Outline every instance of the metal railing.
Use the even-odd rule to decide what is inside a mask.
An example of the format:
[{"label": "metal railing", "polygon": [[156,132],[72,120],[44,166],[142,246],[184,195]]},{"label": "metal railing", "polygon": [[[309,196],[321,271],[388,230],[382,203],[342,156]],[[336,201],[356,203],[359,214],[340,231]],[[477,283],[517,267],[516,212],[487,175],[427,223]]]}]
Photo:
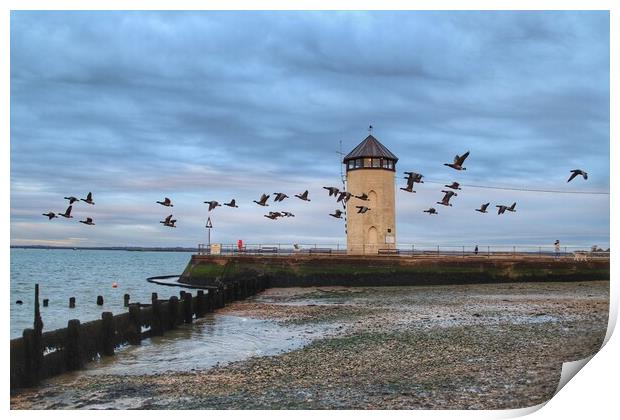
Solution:
[{"label": "metal railing", "polygon": [[[396,255],[406,257],[430,257],[445,256],[480,257],[502,257],[506,258],[531,257],[585,260],[592,259],[606,259],[610,258],[610,251],[594,250],[589,246],[561,246],[558,250],[553,246],[511,245],[476,245],[459,245],[442,245],[388,244],[382,245],[354,244],[349,246],[353,252],[348,252],[347,244],[333,243],[305,243],[301,244],[281,243],[266,243],[264,244],[245,244],[240,247],[236,244],[217,244],[221,247],[218,255],[256,255],[287,256],[303,254],[336,255],[345,255],[349,253],[387,255]],[[211,250],[206,244],[198,244],[198,255],[211,255]]]}]

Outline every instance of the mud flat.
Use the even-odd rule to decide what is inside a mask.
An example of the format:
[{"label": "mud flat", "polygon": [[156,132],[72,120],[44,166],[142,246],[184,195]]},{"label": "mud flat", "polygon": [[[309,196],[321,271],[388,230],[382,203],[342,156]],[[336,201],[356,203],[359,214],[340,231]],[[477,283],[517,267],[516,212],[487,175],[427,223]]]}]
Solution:
[{"label": "mud flat", "polygon": [[225,315],[275,321],[285,328],[293,327],[300,335],[333,328],[303,347],[275,355],[250,358],[197,371],[131,375],[109,374],[96,375],[80,373],[53,379],[39,387],[11,396],[11,408],[101,408],[210,409],[290,408],[301,409],[495,409],[521,408],[538,404],[551,398],[558,384],[562,363],[587,357],[600,348],[606,332],[609,302],[609,281],[538,282],[445,286],[389,287],[318,287],[269,289],[250,299],[232,304],[219,312]]}]

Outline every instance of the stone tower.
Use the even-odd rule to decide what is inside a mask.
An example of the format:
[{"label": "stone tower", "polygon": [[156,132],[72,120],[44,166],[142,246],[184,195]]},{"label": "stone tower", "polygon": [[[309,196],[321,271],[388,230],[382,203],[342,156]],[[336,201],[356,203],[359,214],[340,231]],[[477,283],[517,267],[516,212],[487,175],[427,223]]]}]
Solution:
[{"label": "stone tower", "polygon": [[[374,136],[370,135],[342,159],[346,167],[347,191],[355,195],[360,196],[365,193],[368,197],[368,202],[352,196],[347,204],[347,254],[359,254],[376,255],[379,249],[392,249],[396,247],[395,204],[395,169],[398,158],[374,137]],[[356,206],[365,206],[370,209],[365,213],[358,213]]]}]

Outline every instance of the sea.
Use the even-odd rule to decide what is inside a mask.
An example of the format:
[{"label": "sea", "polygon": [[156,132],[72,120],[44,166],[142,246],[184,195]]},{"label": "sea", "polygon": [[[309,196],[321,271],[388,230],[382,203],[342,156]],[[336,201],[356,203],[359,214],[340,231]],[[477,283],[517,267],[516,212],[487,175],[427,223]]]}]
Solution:
[{"label": "sea", "polygon": [[[151,303],[151,292],[157,292],[160,298],[165,299],[178,294],[182,289],[178,287],[161,286],[147,282],[146,277],[181,274],[191,257],[191,252],[174,252],[66,249],[30,249],[12,248],[10,254],[10,289],[11,303],[10,312],[11,338],[20,337],[25,328],[32,328],[34,316],[34,294],[35,284],[39,283],[41,311],[45,331],[66,327],[69,319],[78,319],[82,322],[100,319],[102,312],[107,311],[117,314],[127,311],[123,304],[123,295],[129,293],[131,302]],[[69,308],[69,297],[75,297],[76,305],[74,309]],[[99,307],[96,303],[98,295],[103,296],[104,305]],[[42,307],[43,299],[49,299],[49,307]],[[197,291],[188,289],[193,295]],[[19,299],[23,304],[16,304]]]},{"label": "sea", "polygon": [[[123,301],[124,294],[129,293],[131,302],[150,303],[152,291],[164,300],[179,293],[184,288],[158,285],[146,281],[147,277],[181,274],[191,257],[189,252],[122,251],[66,249],[28,249],[12,248],[11,253],[11,291],[10,324],[11,338],[21,337],[24,329],[33,327],[34,315],[34,288],[38,282],[40,290],[41,315],[45,331],[66,327],[69,320],[76,319],[85,322],[101,318],[101,313],[107,311],[117,314],[126,312]],[[274,355],[301,347],[335,329],[338,325],[321,325],[311,329],[303,326],[286,326],[276,321],[221,314],[215,312],[197,320],[192,324],[185,324],[174,330],[167,331],[163,337],[155,337],[144,340],[140,346],[124,346],[116,351],[116,356],[102,358],[89,364],[88,369],[71,375],[113,374],[137,375],[179,371],[203,370],[218,365],[257,356]],[[69,308],[69,297],[76,297],[76,308]],[[100,306],[96,303],[98,295],[104,296],[104,305]],[[42,307],[43,299],[49,299],[49,307]],[[197,291],[186,289],[193,294]],[[248,299],[261,299],[256,296]]]}]

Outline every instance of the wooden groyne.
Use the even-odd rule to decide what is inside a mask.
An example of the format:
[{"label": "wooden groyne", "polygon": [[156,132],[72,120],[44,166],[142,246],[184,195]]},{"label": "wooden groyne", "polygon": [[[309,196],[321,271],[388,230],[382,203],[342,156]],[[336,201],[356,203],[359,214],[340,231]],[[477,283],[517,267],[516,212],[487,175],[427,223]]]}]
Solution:
[{"label": "wooden groyne", "polygon": [[252,278],[242,279],[197,291],[196,295],[186,292],[181,292],[181,297],[173,296],[166,300],[158,299],[157,294],[153,294],[150,304],[129,303],[128,312],[113,316],[111,312],[102,313],[101,319],[83,323],[75,319],[69,321],[67,327],[47,332],[42,332],[43,324],[39,313],[38,296],[38,285],[35,286],[35,315],[34,328],[24,330],[22,337],[10,340],[10,382],[11,390],[36,385],[42,380],[66,372],[81,369],[87,363],[104,356],[113,356],[116,348],[126,344],[139,345],[143,339],[155,336],[160,336],[182,324],[192,323],[194,319],[200,318],[233,301],[243,299],[264,290],[268,285],[264,277],[258,276]]}]

